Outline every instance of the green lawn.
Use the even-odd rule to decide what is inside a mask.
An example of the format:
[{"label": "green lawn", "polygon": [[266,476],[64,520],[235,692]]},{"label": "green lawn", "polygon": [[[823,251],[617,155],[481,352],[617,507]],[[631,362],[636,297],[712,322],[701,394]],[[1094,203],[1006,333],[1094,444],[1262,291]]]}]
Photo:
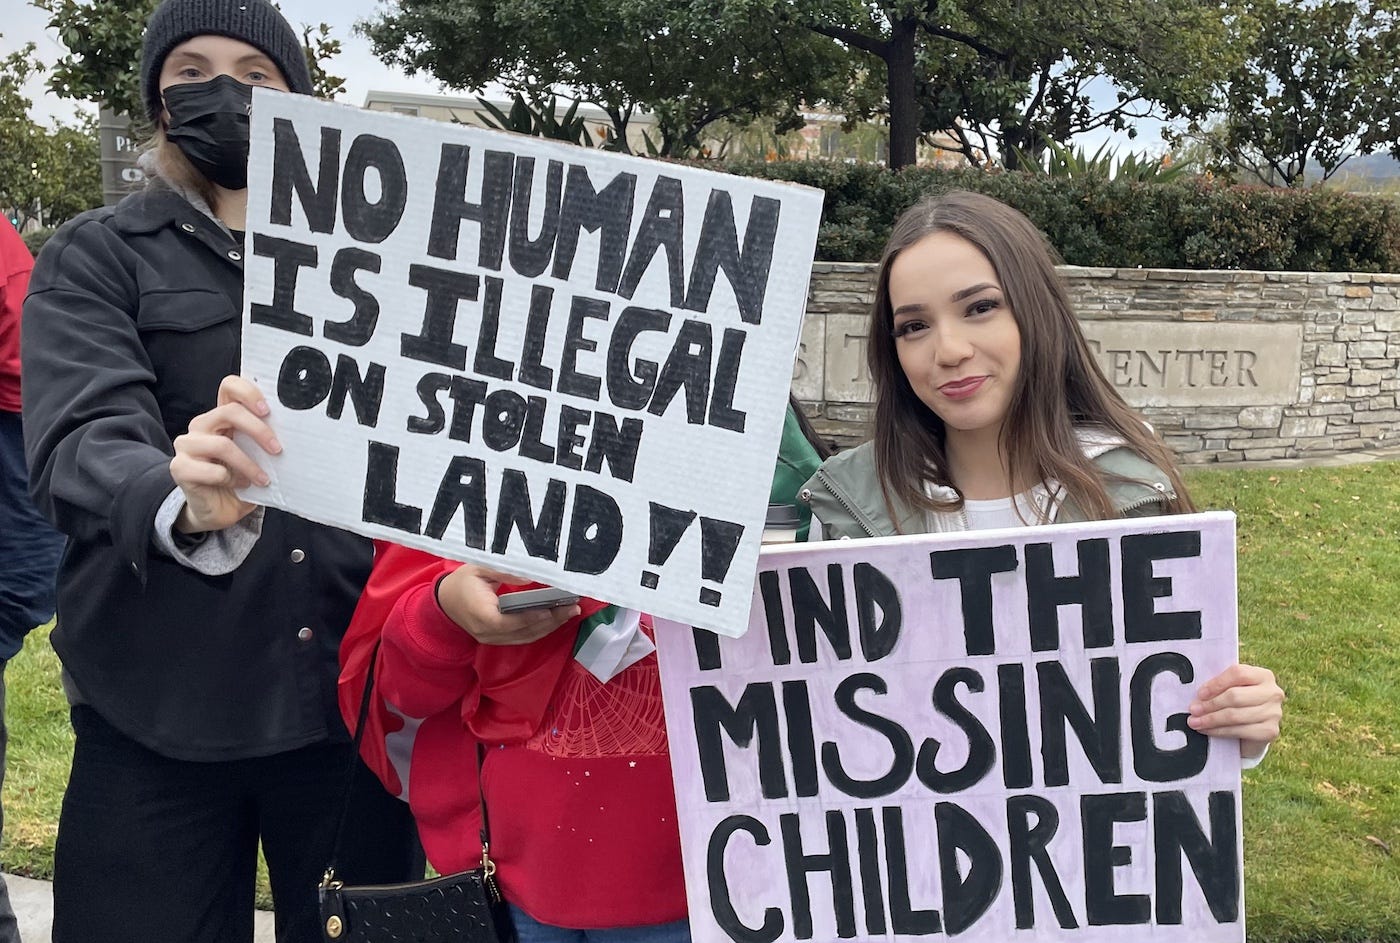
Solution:
[{"label": "green lawn", "polygon": [[[1271,943],[1358,941],[1400,943],[1400,534],[1400,463],[1377,463],[1346,468],[1297,471],[1195,471],[1188,478],[1200,507],[1233,509],[1238,513],[1242,658],[1275,669],[1288,693],[1284,733],[1264,764],[1245,776],[1246,896],[1250,940]],[[56,662],[45,631],[37,631],[8,670],[10,755],[3,795],[5,823],[4,869],[39,877],[51,876],[55,825],[72,742]]]},{"label": "green lawn", "polygon": [[1201,507],[1233,508],[1238,516],[1242,658],[1274,668],[1288,693],[1284,732],[1265,763],[1247,775],[1245,796],[1246,898],[1251,941],[1400,941],[1400,778],[1400,481],[1400,463],[1378,463],[1341,469],[1267,472],[1212,471],[1192,474],[1190,481]]},{"label": "green lawn", "polygon": [[68,720],[68,707],[59,683],[59,660],[49,644],[47,626],[29,633],[23,651],[6,666],[6,720],[9,732],[8,752],[2,800],[4,809],[4,844],[0,854],[4,870],[37,877],[51,878],[53,848],[60,808],[72,752],[73,737]]}]

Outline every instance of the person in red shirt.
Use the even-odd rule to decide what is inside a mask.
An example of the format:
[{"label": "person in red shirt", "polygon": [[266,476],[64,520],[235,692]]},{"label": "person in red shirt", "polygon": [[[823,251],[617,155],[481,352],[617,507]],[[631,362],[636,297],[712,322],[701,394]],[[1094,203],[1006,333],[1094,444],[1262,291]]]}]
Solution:
[{"label": "person in red shirt", "polygon": [[556,608],[503,614],[497,607],[497,594],[522,587],[512,577],[390,544],[378,544],[375,567],[342,646],[341,711],[354,723],[372,659],[375,687],[361,751],[367,763],[412,808],[428,860],[442,873],[472,868],[481,862],[476,743],[485,744],[484,794],[490,825],[490,854],[521,940],[675,943],[689,939],[675,804],[656,657],[651,653],[603,683],[573,656],[579,626],[595,622],[634,624],[650,638],[650,621],[591,599]]},{"label": "person in red shirt", "polygon": [[17,231],[7,218],[0,218],[0,413],[18,414],[21,408],[19,343],[20,335],[20,315],[33,265],[33,258]]},{"label": "person in red shirt", "polygon": [[[8,219],[0,218],[0,782],[2,782],[7,730],[4,721],[4,667],[20,650],[25,634],[54,615],[54,575],[63,546],[62,538],[35,509],[28,492],[29,479],[23,446],[19,350],[21,309],[34,259]],[[0,943],[8,943],[19,939],[6,887],[0,879]]]},{"label": "person in red shirt", "polygon": [[[377,543],[374,567],[341,648],[340,705],[348,724],[358,724],[369,671],[375,672],[360,749],[365,762],[412,809],[428,860],[442,874],[476,867],[482,862],[480,798],[484,797],[489,825],[489,849],[520,943],[683,943],[690,939],[676,808],[657,661],[648,643],[635,650],[625,641],[636,632],[653,639],[650,619],[590,598],[555,608],[502,613],[497,596],[526,586],[502,573],[386,543]],[[797,504],[797,489],[816,469],[828,450],[791,399],[768,496],[771,504],[794,508],[801,540],[809,517]],[[601,670],[588,654],[605,635],[636,654]],[[478,790],[478,743],[487,747]]]},{"label": "person in red shirt", "polygon": [[[690,940],[674,791],[656,656],[645,652],[604,682],[584,664],[600,633],[624,640],[634,631],[652,639],[651,620],[592,599],[550,609],[502,613],[497,595],[523,587],[505,574],[385,543],[377,543],[375,564],[341,648],[340,704],[348,724],[357,723],[371,665],[375,675],[360,752],[391,792],[410,803],[429,862],[442,874],[480,865],[481,796],[489,819],[489,850],[521,943],[680,943]],[[788,411],[768,500],[798,511],[798,536],[805,534],[807,518],[796,505],[797,486],[814,472],[827,451],[793,401]],[[478,743],[487,747],[478,791]]]}]

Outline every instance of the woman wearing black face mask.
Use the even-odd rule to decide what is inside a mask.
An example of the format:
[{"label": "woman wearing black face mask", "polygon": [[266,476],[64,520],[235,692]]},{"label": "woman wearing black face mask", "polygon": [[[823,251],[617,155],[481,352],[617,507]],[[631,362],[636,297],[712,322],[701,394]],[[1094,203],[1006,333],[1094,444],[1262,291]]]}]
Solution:
[{"label": "woman wearing black face mask", "polygon": [[[314,892],[328,857],[350,749],[336,706],[337,647],[371,563],[370,542],[272,510],[251,514],[234,527],[171,462],[177,451],[215,457],[227,443],[229,403],[238,365],[250,101],[255,85],[309,95],[312,83],[298,37],[268,0],[166,0],[147,23],[141,77],[155,142],[142,160],[151,183],[141,192],[70,222],[52,239],[36,265],[24,314],[25,427],[35,501],[69,538],[58,586],[59,616],[52,643],[62,658],[77,744],[56,849],[54,941],[246,941],[251,939],[255,863],[259,840],[268,860],[281,942],[320,939]],[[406,805],[383,793],[373,775],[361,775],[340,872],[349,883],[409,880],[416,852]]]}]

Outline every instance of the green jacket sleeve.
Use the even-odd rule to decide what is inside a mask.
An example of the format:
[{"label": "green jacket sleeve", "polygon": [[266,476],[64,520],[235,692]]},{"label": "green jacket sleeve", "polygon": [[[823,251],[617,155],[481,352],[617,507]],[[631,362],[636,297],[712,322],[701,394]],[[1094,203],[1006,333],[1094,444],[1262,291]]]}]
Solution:
[{"label": "green jacket sleeve", "polygon": [[785,418],[775,472],[770,488],[769,504],[796,505],[801,519],[796,540],[805,541],[808,535],[811,515],[810,508],[797,498],[798,490],[820,467],[821,461],[815,449],[803,434],[796,415],[789,404]]}]

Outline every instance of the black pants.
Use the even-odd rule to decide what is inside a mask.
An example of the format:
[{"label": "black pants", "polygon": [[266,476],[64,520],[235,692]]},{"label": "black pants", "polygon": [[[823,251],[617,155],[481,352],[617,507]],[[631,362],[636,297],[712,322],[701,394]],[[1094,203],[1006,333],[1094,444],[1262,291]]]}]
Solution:
[{"label": "black pants", "polygon": [[[261,840],[270,875],[279,943],[312,943],[321,939],[315,891],[329,858],[342,799],[349,744],[318,745],[263,758],[210,763],[173,760],[154,753],[114,729],[88,706],[71,710],[76,742],[72,771],[63,804],[55,854],[53,943],[248,943],[252,938],[257,846]],[[338,877],[348,883],[396,882],[422,877],[422,860],[407,805],[386,794],[373,774],[362,766],[355,777],[355,796],[339,860]]]}]

